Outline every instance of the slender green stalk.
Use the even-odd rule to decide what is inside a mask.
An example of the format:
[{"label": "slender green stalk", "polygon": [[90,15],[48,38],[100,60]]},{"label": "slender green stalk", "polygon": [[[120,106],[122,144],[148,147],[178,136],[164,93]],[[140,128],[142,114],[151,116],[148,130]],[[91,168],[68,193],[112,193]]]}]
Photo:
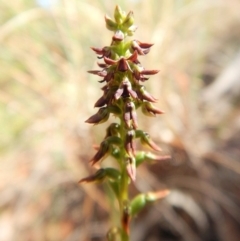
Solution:
[{"label": "slender green stalk", "polygon": [[151,139],[147,132],[138,129],[137,114],[137,109],[141,108],[142,112],[148,116],[155,116],[164,112],[155,107],[152,103],[156,102],[156,98],[149,94],[143,84],[143,83],[149,79],[145,76],[156,74],[158,70],[145,70],[138,59],[138,55],[146,55],[150,50],[151,44],[141,42],[137,40],[128,39],[133,35],[136,28],[133,17],[133,12],[125,13],[117,6],[114,12],[114,20],[105,15],[106,27],[114,33],[112,39],[111,45],[103,48],[92,48],[97,54],[99,59],[103,59],[104,63],[97,63],[102,70],[92,70],[88,72],[104,78],[98,82],[106,84],[102,88],[103,94],[94,105],[99,108],[97,113],[85,121],[92,124],[99,124],[107,121],[111,113],[118,118],[120,122],[110,124],[106,131],[106,135],[101,143],[97,152],[91,160],[92,165],[99,163],[105,159],[109,155],[113,156],[118,164],[118,169],[114,168],[99,168],[96,173],[88,177],[81,179],[80,182],[98,182],[107,181],[115,194],[119,204],[120,217],[119,218],[119,226],[112,227],[108,233],[107,237],[109,241],[115,241],[121,239],[121,241],[130,241],[130,220],[147,204],[168,195],[168,191],[154,192],[144,194],[140,194],[131,200],[129,200],[129,183],[135,181],[136,177],[136,169],[141,163],[168,159],[170,156],[160,156],[147,152],[136,150],[134,139],[139,138],[142,144],[146,145],[157,152],[161,150]]}]

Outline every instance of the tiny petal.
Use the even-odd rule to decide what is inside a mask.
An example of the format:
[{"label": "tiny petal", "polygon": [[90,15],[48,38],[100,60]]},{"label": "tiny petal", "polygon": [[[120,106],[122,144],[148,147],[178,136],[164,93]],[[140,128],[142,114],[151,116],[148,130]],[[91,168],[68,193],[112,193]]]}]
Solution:
[{"label": "tiny petal", "polygon": [[144,42],[137,41],[138,45],[142,48],[147,49],[153,46],[155,44],[146,43],[142,43]]},{"label": "tiny petal", "polygon": [[131,97],[135,99],[138,97],[136,92],[131,89],[127,89]]},{"label": "tiny petal", "polygon": [[112,72],[110,72],[105,76],[104,81],[108,82],[114,77],[114,73]]},{"label": "tiny petal", "polygon": [[97,63],[100,68],[106,68],[107,66],[107,64],[103,63]]},{"label": "tiny petal", "polygon": [[117,63],[118,61],[110,59],[111,58],[104,57],[104,62],[109,65],[113,65]]},{"label": "tiny petal", "polygon": [[149,192],[144,194],[144,193],[139,194],[135,197],[133,199],[130,204],[131,210],[131,216],[134,216],[140,212],[147,204],[152,203],[167,196],[170,192],[170,190],[166,189],[163,190],[155,192]]},{"label": "tiny petal", "polygon": [[105,158],[109,153],[110,147],[109,149],[109,144],[106,140],[102,142],[99,149],[92,159],[91,160],[90,162],[92,162],[92,166],[93,165],[98,162]]},{"label": "tiny petal", "polygon": [[122,95],[124,90],[123,88],[119,88],[115,93],[114,97],[117,101]]},{"label": "tiny petal", "polygon": [[99,55],[103,55],[104,53],[103,54],[103,49],[101,48],[96,48],[92,47],[90,48],[94,51]]},{"label": "tiny petal", "polygon": [[149,78],[143,77],[142,77],[139,79],[143,82],[147,81]]},{"label": "tiny petal", "polygon": [[135,158],[133,157],[129,157],[127,160],[126,167],[128,175],[134,183],[135,179],[136,181],[136,167]]},{"label": "tiny petal", "polygon": [[133,62],[135,62],[136,61],[138,56],[138,52],[137,51],[133,51],[135,52],[126,60],[129,60]]},{"label": "tiny petal", "polygon": [[137,29],[138,27],[135,25],[133,25],[129,27],[127,32],[128,36],[132,36]]},{"label": "tiny petal", "polygon": [[137,129],[138,125],[137,120],[137,114],[135,110],[132,110],[131,113],[132,124],[134,129]]},{"label": "tiny petal", "polygon": [[92,116],[84,122],[87,122],[85,123],[96,124],[102,123],[106,121],[107,121],[107,120],[109,117],[109,112],[107,107],[103,107],[101,108],[100,108],[96,114]]},{"label": "tiny petal", "polygon": [[148,133],[144,132],[143,131],[143,135],[141,137],[141,143],[146,145],[150,147],[154,150],[159,151],[161,151],[161,148],[159,147],[158,146],[155,142],[152,141]]},{"label": "tiny petal", "polygon": [[150,48],[148,49],[143,50],[143,52],[145,55],[149,53],[150,52]]},{"label": "tiny petal", "polygon": [[112,39],[115,41],[122,41],[124,39],[124,35],[122,31],[118,30],[117,30],[113,36]]},{"label": "tiny petal", "polygon": [[106,172],[105,169],[99,169],[96,173],[87,177],[83,178],[79,181],[79,183],[88,182],[86,183],[93,182],[99,182],[103,181],[106,176]]},{"label": "tiny petal", "polygon": [[164,161],[171,159],[171,156],[170,155],[166,155],[162,156],[156,155],[150,152],[140,151],[142,152],[137,152],[137,154],[135,156],[136,162],[136,166],[138,166],[144,162]]},{"label": "tiny petal", "polygon": [[[123,118],[128,128],[131,128],[131,123],[133,126],[135,130],[137,127],[137,115],[135,110],[135,106],[133,102],[131,101],[129,101],[125,103],[124,114]],[[132,120],[132,124],[131,122]]]},{"label": "tiny petal", "polygon": [[87,72],[93,74],[100,76],[100,77],[104,77],[107,76],[107,72],[104,70],[91,70]]},{"label": "tiny petal", "polygon": [[146,91],[144,86],[141,86],[139,91],[140,93],[141,98],[142,100],[146,100],[150,102],[155,102],[158,100],[155,98]]},{"label": "tiny petal", "polygon": [[169,196],[170,191],[169,189],[165,189],[160,191],[154,192],[150,192],[146,193],[146,200],[149,202],[153,202],[157,200],[161,199],[167,196],[168,194]]},{"label": "tiny petal", "polygon": [[158,73],[160,71],[158,70],[142,70],[140,73],[144,75],[154,75]]},{"label": "tiny petal", "polygon": [[142,112],[146,115],[151,117],[155,117],[157,113],[158,114],[163,114],[164,112],[153,105],[149,102],[143,102],[142,105]]},{"label": "tiny petal", "polygon": [[99,98],[97,102],[95,103],[94,107],[103,107],[107,102],[106,103],[106,98],[104,94],[103,96]]},{"label": "tiny petal", "polygon": [[131,128],[131,116],[130,111],[128,111],[126,112],[125,110],[123,118],[125,123],[128,128]]},{"label": "tiny petal", "polygon": [[132,90],[132,86],[131,83],[128,78],[125,78],[122,83],[122,87],[123,85],[125,89],[128,94],[135,99],[137,98],[137,94],[136,92]]},{"label": "tiny petal", "polygon": [[124,72],[130,69],[130,67],[126,59],[122,58],[118,61],[118,68],[117,69],[122,72]]},{"label": "tiny petal", "polygon": [[102,56],[97,58],[102,58],[104,56],[109,57],[111,55],[111,51],[109,47],[100,48],[96,48],[92,47],[91,49],[98,55]]},{"label": "tiny petal", "polygon": [[133,142],[135,135],[135,131],[133,130],[131,130],[127,132],[125,143],[125,149],[129,156],[131,157],[135,156],[135,151],[136,149],[134,141]]},{"label": "tiny petal", "polygon": [[158,155],[152,154],[154,153],[147,152],[145,156],[147,162],[148,161],[163,161],[171,159],[171,156],[169,155],[160,156]]}]

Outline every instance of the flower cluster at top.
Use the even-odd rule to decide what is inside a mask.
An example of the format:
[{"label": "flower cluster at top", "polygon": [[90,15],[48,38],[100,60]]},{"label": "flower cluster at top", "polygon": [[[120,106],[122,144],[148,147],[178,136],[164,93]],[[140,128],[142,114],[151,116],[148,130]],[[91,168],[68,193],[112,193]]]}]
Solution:
[{"label": "flower cluster at top", "polygon": [[[138,129],[137,109],[141,109],[144,114],[148,116],[155,116],[164,113],[152,104],[157,101],[146,89],[143,83],[148,80],[148,76],[159,73],[157,70],[147,70],[143,67],[138,59],[139,55],[146,55],[150,50],[153,44],[143,42],[133,39],[129,39],[137,28],[134,24],[133,12],[131,11],[127,14],[117,6],[114,13],[114,20],[107,16],[105,16],[106,27],[111,31],[113,31],[113,35],[111,45],[100,48],[91,48],[103,62],[97,64],[102,69],[89,71],[89,72],[102,78],[98,81],[104,84],[102,88],[103,94],[95,103],[95,107],[99,108],[96,114],[95,114],[85,121],[88,123],[95,124],[106,122],[111,114],[119,118],[119,122],[110,124],[106,131],[105,137],[96,153],[91,160],[92,164],[98,163],[111,154],[118,162],[121,168],[125,168],[126,172],[133,182],[136,177],[136,167],[144,161],[153,160],[161,160],[165,158],[148,152],[137,152],[134,139],[139,138],[142,144],[149,146],[152,150],[160,151],[160,149],[151,139],[148,133]],[[116,174],[118,177],[118,172],[113,170],[113,168],[101,169],[94,175],[80,180],[85,182],[100,180],[106,177],[110,178]]]}]

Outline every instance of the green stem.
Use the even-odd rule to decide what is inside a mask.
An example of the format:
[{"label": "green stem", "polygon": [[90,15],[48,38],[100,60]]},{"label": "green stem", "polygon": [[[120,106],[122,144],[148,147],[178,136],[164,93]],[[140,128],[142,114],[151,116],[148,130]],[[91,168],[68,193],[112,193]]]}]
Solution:
[{"label": "green stem", "polygon": [[[121,220],[120,220],[122,225],[121,232],[121,241],[129,241],[129,235],[128,231],[125,230],[130,228],[125,226],[123,221],[125,212],[126,206],[128,202],[128,194],[129,178],[127,173],[125,160],[126,152],[124,148],[123,148],[121,152],[122,152],[121,172],[121,176],[120,191],[121,189],[120,194],[119,205],[121,216]],[[120,132],[121,138],[123,141],[124,142],[126,137],[126,133],[125,124],[123,120],[120,120]],[[128,221],[127,224],[128,226]]]}]

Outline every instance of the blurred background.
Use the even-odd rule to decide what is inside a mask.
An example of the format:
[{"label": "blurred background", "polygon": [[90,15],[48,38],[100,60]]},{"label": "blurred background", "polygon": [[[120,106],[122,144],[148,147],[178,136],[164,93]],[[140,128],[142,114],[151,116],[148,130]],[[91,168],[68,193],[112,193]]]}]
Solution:
[{"label": "blurred background", "polygon": [[78,185],[78,181],[93,171],[88,162],[95,152],[93,145],[99,143],[105,134],[103,125],[94,127],[83,122],[97,111],[92,107],[101,94],[98,77],[87,74],[87,70],[97,69],[97,57],[89,47],[103,47],[110,44],[112,33],[105,28],[104,15],[112,16],[117,3],[127,12],[133,10],[138,29],[134,37],[139,41],[155,43],[149,54],[139,60],[148,69],[159,69],[160,73],[152,77],[146,84],[147,88],[158,100],[157,106],[164,110],[165,114],[156,118],[149,118],[139,114],[140,128],[149,132],[154,140],[163,148],[163,154],[171,154],[172,160],[143,166],[138,169],[137,180],[132,192],[143,192],[168,188],[172,191],[167,198],[147,208],[132,222],[132,240],[141,241],[240,241],[240,50],[240,0],[98,0],[57,0],[53,1],[41,0],[24,0],[12,1],[0,0],[0,181],[0,241],[98,241],[105,240],[105,234],[111,225],[109,218],[109,204],[103,193],[103,186],[91,185]]}]

